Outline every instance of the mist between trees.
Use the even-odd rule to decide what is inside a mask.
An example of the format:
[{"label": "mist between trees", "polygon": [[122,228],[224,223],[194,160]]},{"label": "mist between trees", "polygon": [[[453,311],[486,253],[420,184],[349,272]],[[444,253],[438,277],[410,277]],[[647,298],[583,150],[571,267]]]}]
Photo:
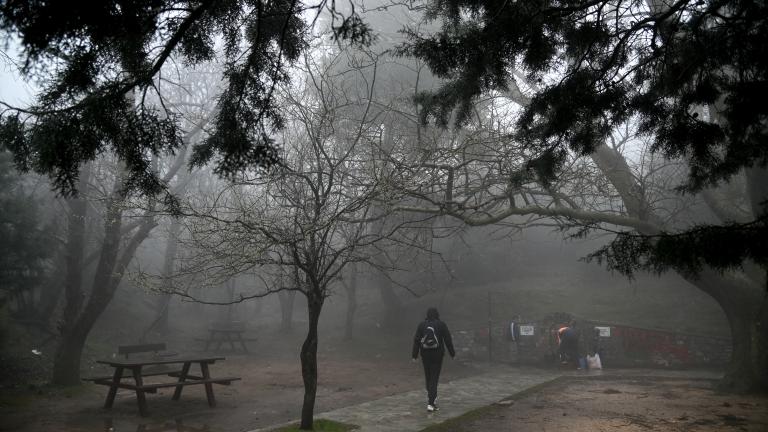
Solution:
[{"label": "mist between trees", "polygon": [[[544,227],[570,238],[600,239],[588,257],[631,278],[642,272],[676,272],[721,305],[735,346],[731,367],[723,386],[733,389],[765,388],[766,380],[765,209],[766,190],[765,107],[755,102],[765,91],[765,6],[758,2],[558,2],[535,6],[526,2],[366,3],[350,9],[332,4],[162,1],[162,8],[59,10],[41,4],[35,21],[24,21],[24,11],[11,4],[0,7],[0,27],[22,47],[20,73],[40,83],[40,91],[26,108],[4,103],[0,133],[2,152],[3,306],[15,322],[36,327],[56,343],[51,380],[58,384],[78,384],[87,337],[121,286],[130,285],[155,294],[157,313],[142,335],[168,327],[171,299],[223,305],[280,298],[282,326],[289,329],[296,292],[306,299],[308,331],[300,353],[305,391],[301,426],[311,427],[317,391],[318,326],[325,301],[343,291],[349,302],[345,318],[348,336],[353,335],[358,290],[373,289],[384,316],[394,320],[406,302],[450,285],[457,262],[450,257],[463,238],[476,243],[477,227],[509,240]],[[54,19],[56,12],[79,17],[82,22]],[[403,277],[404,272],[422,273],[422,279]],[[76,33],[79,24],[93,33]],[[53,21],[54,31],[41,33]]]}]

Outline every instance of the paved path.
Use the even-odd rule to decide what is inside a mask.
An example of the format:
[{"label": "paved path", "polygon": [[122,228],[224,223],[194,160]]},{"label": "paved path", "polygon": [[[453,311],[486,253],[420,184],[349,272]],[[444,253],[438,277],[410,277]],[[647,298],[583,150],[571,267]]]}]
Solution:
[{"label": "paved path", "polygon": [[[323,418],[361,426],[358,432],[417,432],[430,425],[442,422],[450,418],[456,417],[474,409],[489,405],[522,391],[565,375],[574,376],[606,375],[613,376],[656,376],[717,379],[717,374],[705,371],[617,370],[604,372],[598,371],[594,372],[551,370],[521,367],[501,366],[494,367],[482,374],[445,383],[441,383],[438,390],[440,411],[433,413],[426,412],[426,394],[424,390],[412,391],[322,413],[316,414],[315,419]],[[254,432],[268,431],[278,426],[271,426]]]},{"label": "paved path", "polygon": [[556,371],[505,368],[505,370],[495,370],[481,375],[440,384],[438,403],[440,411],[433,413],[426,412],[426,390],[419,390],[386,397],[381,399],[322,413],[319,417],[361,426],[360,432],[399,432],[418,431],[428,426],[462,414],[468,411],[494,403],[504,398],[534,386],[554,379],[560,374]]}]

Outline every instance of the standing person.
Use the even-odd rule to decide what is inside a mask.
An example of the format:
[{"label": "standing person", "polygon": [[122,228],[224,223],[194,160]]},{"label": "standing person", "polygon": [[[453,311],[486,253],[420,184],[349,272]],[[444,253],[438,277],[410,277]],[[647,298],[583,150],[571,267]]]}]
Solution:
[{"label": "standing person", "polygon": [[439,319],[439,314],[436,308],[432,307],[427,310],[426,319],[418,325],[414,338],[412,353],[412,358],[415,362],[420,352],[424,369],[427,393],[428,397],[427,411],[432,412],[439,409],[436,404],[438,382],[446,347],[452,359],[456,356],[451,335],[446,324]]},{"label": "standing person", "polygon": [[508,358],[511,361],[513,357],[511,353],[512,349],[511,346],[514,345],[514,358],[516,362],[520,362],[520,347],[519,343],[520,339],[520,324],[521,320],[519,315],[515,315],[509,325],[509,328],[507,333],[507,337],[510,342],[507,346]]},{"label": "standing person", "polygon": [[578,335],[575,321],[571,321],[567,326],[558,330],[559,342],[559,352],[562,364],[572,364],[578,367],[579,365],[579,358]]}]

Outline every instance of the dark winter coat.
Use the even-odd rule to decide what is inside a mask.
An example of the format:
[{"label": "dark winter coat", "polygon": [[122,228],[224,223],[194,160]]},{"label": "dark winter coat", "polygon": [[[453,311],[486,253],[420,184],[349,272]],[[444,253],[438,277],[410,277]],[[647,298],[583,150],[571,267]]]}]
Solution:
[{"label": "dark winter coat", "polygon": [[567,327],[560,331],[560,344],[559,349],[560,353],[565,353],[570,354],[575,356],[578,354],[578,350],[579,336],[575,328]]},{"label": "dark winter coat", "polygon": [[[455,352],[451,335],[446,324],[438,319],[428,319],[419,323],[414,338],[412,353],[412,358],[416,359],[421,351],[422,355],[429,352],[431,356],[433,352],[437,352],[441,357],[445,354],[446,347],[451,357],[455,357]],[[434,329],[439,342],[439,347],[434,349],[424,349],[421,345],[421,340],[424,336],[428,326],[432,326]]]}]

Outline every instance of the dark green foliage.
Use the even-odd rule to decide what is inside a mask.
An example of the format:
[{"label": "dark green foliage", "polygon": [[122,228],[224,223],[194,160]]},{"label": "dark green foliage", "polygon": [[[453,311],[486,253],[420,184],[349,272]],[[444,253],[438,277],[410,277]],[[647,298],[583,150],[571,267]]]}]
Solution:
[{"label": "dark green foliage", "polygon": [[526,170],[535,174],[535,179],[548,188],[552,181],[556,180],[558,172],[565,162],[567,158],[567,153],[561,149],[555,148],[544,151],[540,156],[530,160],[526,164]]},{"label": "dark green foliage", "polygon": [[8,152],[0,149],[0,306],[10,297],[33,288],[42,278],[56,249],[56,245],[52,240],[51,228],[41,220],[41,207],[38,201],[32,197],[24,189],[18,173],[13,170],[11,156]]},{"label": "dark green foliage", "polygon": [[23,171],[31,169],[51,176],[56,188],[64,192],[74,191],[78,169],[82,161],[92,160],[107,148],[112,150],[130,167],[127,186],[153,195],[161,192],[165,187],[150,169],[151,155],[175,150],[181,142],[175,122],[170,118],[164,118],[155,110],[141,107],[134,109],[124,97],[114,96],[95,99],[79,108],[68,112],[50,112],[25,121],[19,113],[10,113],[0,118],[0,140],[14,155],[16,166]]},{"label": "dark green foliage", "polygon": [[367,23],[363,21],[361,17],[355,13],[343,18],[341,24],[338,26],[333,27],[334,36],[334,40],[347,40],[351,43],[357,46],[364,47],[370,46],[374,39],[373,33]]},{"label": "dark green foliage", "polygon": [[78,170],[82,164],[109,150],[117,154],[128,169],[128,187],[147,194],[156,194],[165,188],[149,165],[154,156],[174,153],[181,145],[181,120],[164,105],[154,109],[146,102],[151,96],[163,98],[155,84],[158,73],[171,58],[193,65],[215,59],[215,42],[223,40],[226,88],[219,100],[211,134],[193,153],[193,163],[200,166],[214,159],[217,172],[227,176],[246,169],[269,167],[278,161],[277,152],[269,135],[284,122],[271,97],[275,86],[288,80],[287,67],[298,58],[305,46],[305,24],[301,17],[304,6],[296,0],[261,1],[255,0],[146,0],[47,2],[11,0],[0,4],[0,27],[6,34],[17,36],[23,47],[24,75],[43,84],[43,90],[30,108],[24,110],[6,109],[0,119],[0,142],[13,152],[17,166],[23,170],[33,169],[51,176],[58,190],[64,194],[74,193]]},{"label": "dark green foliage", "polygon": [[[639,0],[618,3],[607,1],[546,0],[530,1],[482,0],[436,0],[429,2],[430,17],[443,22],[442,30],[428,37],[409,31],[410,41],[402,50],[424,60],[436,75],[448,80],[440,90],[417,96],[422,120],[445,125],[453,118],[459,125],[467,119],[473,99],[486,92],[508,90],[515,68],[526,75],[527,82],[516,84],[533,92],[530,102],[523,105],[514,136],[536,157],[527,168],[533,169],[543,184],[558,174],[564,150],[587,156],[605,142],[615,128],[629,121],[639,121],[639,132],[652,140],[652,151],[688,161],[689,173],[684,189],[695,192],[728,179],[745,168],[766,166],[768,159],[768,3],[748,0],[655,2]],[[690,274],[707,265],[723,270],[739,266],[747,258],[766,265],[766,228],[764,218],[750,224],[701,227],[674,234],[645,237],[628,233],[620,234],[614,242],[590,256],[628,275],[640,268],[658,272],[671,268]],[[649,10],[655,4],[662,9]]]},{"label": "dark green foliage", "polygon": [[587,256],[586,261],[596,261],[631,278],[637,270],[661,273],[672,267],[687,276],[695,276],[705,265],[722,271],[741,267],[746,259],[763,266],[768,265],[768,242],[764,241],[768,236],[768,218],[761,218],[753,222],[744,224],[730,224],[722,226],[700,226],[678,234],[666,234],[655,236],[646,236],[629,233],[621,233],[609,244]]},{"label": "dark green foliage", "polygon": [[[465,120],[471,99],[486,91],[507,89],[514,67],[525,72],[529,80],[541,87],[518,121],[518,138],[533,149],[549,149],[553,145],[568,147],[581,154],[589,154],[617,126],[634,116],[640,119],[642,132],[654,137],[654,149],[670,157],[685,157],[692,167],[687,187],[693,191],[729,177],[742,168],[768,163],[765,125],[768,118],[768,7],[763,1],[680,1],[653,15],[646,1],[622,2],[618,12],[613,1],[558,1],[450,0],[430,2],[431,17],[444,20],[442,30],[429,38],[410,32],[411,42],[404,50],[426,61],[434,73],[450,81],[433,95],[421,95],[417,100],[423,109],[422,120],[433,118],[446,125],[455,107],[459,125]],[[702,106],[717,104],[723,119],[708,119],[696,114]],[[548,85],[544,81],[548,73],[565,72],[560,80]]]}]

